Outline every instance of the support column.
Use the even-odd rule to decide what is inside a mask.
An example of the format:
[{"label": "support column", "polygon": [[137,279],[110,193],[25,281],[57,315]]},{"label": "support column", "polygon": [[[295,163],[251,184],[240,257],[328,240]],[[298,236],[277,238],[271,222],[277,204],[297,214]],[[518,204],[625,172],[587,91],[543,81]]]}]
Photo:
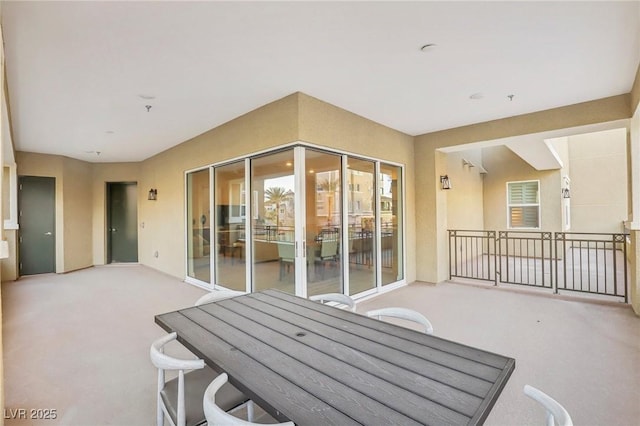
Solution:
[{"label": "support column", "polygon": [[629,251],[630,302],[636,314],[640,317],[640,261],[637,256],[640,256],[640,106],[637,107],[630,124],[629,145],[628,153],[630,158],[629,163],[630,168],[629,172],[630,180],[630,212],[628,226],[630,233],[631,240]]},{"label": "support column", "polygon": [[418,142],[415,149],[416,160],[416,184],[416,280],[437,283],[448,279],[448,268],[447,215],[446,194],[440,188],[440,181],[439,176],[446,173],[446,154],[436,151],[432,144]]}]

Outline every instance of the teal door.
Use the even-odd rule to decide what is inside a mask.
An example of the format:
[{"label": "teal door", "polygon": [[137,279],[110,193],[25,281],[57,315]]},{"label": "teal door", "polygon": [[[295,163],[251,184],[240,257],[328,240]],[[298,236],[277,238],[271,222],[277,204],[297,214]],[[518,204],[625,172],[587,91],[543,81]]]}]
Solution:
[{"label": "teal door", "polygon": [[19,180],[19,198],[18,202],[19,212],[19,275],[29,275],[55,272],[55,178],[47,177],[21,176]]},{"label": "teal door", "polygon": [[107,214],[107,236],[108,240],[107,263],[130,263],[138,261],[137,215],[137,183],[107,183],[107,190],[108,209]]}]

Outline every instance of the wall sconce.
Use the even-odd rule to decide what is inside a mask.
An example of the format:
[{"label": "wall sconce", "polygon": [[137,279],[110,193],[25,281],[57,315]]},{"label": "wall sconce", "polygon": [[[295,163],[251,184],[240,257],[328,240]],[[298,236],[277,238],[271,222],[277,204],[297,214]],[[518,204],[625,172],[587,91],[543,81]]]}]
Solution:
[{"label": "wall sconce", "polygon": [[441,188],[443,190],[447,190],[451,189],[451,183],[449,178],[448,175],[442,175],[440,176]]},{"label": "wall sconce", "polygon": [[151,188],[149,191],[148,196],[148,200],[153,200],[153,201],[157,200],[157,189]]},{"label": "wall sconce", "polygon": [[560,191],[562,192],[562,197],[566,199],[572,198],[570,196],[570,192],[569,188],[564,188]]}]

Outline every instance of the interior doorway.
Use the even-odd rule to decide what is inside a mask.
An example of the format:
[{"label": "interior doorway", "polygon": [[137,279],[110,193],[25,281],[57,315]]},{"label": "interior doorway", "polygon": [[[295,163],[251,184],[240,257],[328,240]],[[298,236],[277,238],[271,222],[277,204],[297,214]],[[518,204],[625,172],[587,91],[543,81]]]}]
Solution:
[{"label": "interior doorway", "polygon": [[18,202],[19,214],[19,275],[30,275],[55,272],[55,249],[56,245],[55,224],[55,178],[51,177],[19,176],[19,198]]},{"label": "interior doorway", "polygon": [[133,182],[111,182],[107,184],[107,263],[133,263],[138,262],[137,206],[137,183]]}]

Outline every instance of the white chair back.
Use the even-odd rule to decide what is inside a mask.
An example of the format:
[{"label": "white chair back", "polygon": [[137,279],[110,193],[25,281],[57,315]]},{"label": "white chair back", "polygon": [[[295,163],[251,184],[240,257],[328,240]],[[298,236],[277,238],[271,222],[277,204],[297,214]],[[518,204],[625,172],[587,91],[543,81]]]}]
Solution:
[{"label": "white chair back", "polygon": [[355,301],[349,296],[339,293],[326,293],[312,296],[310,296],[308,300],[317,301],[321,303],[332,302],[338,303],[340,305],[344,306],[353,312],[355,312],[356,308]]},{"label": "white chair back", "polygon": [[555,426],[556,424],[559,426],[573,426],[572,420],[566,409],[558,402],[540,390],[530,385],[524,385],[524,394],[536,401],[544,407],[546,411],[546,422],[547,426]]},{"label": "white chair back", "polygon": [[[222,425],[229,426],[245,426],[258,425],[258,423],[244,420],[234,416],[221,409],[216,403],[215,398],[216,394],[221,387],[228,381],[228,377],[226,373],[222,373],[215,379],[211,383],[206,389],[203,400],[203,407],[208,426],[218,426]],[[294,422],[283,422],[276,425],[285,426],[294,426]]]},{"label": "white chair back", "polygon": [[429,320],[425,316],[418,312],[410,309],[398,307],[390,307],[369,311],[365,314],[370,317],[374,317],[378,319],[382,319],[382,317],[392,317],[414,322],[423,326],[425,334],[433,334],[433,327]]},{"label": "white chair back", "polygon": [[[202,359],[188,360],[184,360],[171,357],[164,353],[164,346],[170,342],[176,340],[177,336],[175,332],[167,335],[154,341],[150,348],[150,355],[151,361],[158,370],[157,421],[157,426],[163,426],[165,416],[173,426],[184,426],[186,422],[184,376],[184,370],[193,370],[205,368],[205,364]],[[161,397],[161,393],[165,385],[165,370],[178,370],[178,389],[176,425],[173,424],[173,421]]]}]

